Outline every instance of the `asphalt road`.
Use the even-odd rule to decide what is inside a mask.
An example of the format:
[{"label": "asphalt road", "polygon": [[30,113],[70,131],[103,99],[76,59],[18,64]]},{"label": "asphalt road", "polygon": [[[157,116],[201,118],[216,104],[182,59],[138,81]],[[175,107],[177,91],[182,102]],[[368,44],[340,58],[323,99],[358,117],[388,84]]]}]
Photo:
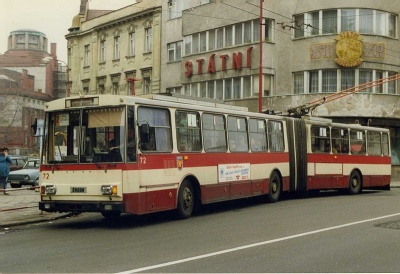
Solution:
[{"label": "asphalt road", "polygon": [[311,198],[288,197],[275,204],[264,203],[261,199],[253,199],[224,203],[205,207],[202,214],[186,220],[176,220],[173,213],[166,213],[141,216],[124,215],[116,222],[107,221],[99,214],[82,214],[78,216],[53,222],[16,227],[0,234],[0,272],[49,273],[82,273],[93,272],[97,273],[170,272],[217,272],[221,273],[236,272],[400,272],[400,188],[389,191],[365,192],[357,196],[341,195],[336,192],[325,192]]}]

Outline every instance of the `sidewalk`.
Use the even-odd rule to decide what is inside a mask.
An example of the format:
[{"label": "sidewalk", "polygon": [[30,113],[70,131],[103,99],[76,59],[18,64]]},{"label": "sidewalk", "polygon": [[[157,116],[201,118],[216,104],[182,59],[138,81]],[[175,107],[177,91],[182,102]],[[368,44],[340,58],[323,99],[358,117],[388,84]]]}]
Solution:
[{"label": "sidewalk", "polygon": [[[7,192],[11,195],[5,195],[0,191],[0,231],[9,227],[26,224],[49,221],[65,217],[71,215],[68,213],[55,213],[43,212],[38,209],[38,204],[40,200],[40,194],[36,191],[28,188],[20,189],[14,189],[8,188]],[[391,188],[400,188],[400,181],[391,181]]]},{"label": "sidewalk", "polygon": [[2,191],[0,193],[0,230],[13,226],[25,224],[42,222],[54,220],[63,217],[70,215],[67,213],[53,213],[43,212],[39,210],[38,205],[40,198],[40,194],[36,191],[28,188],[14,189],[7,187],[7,192],[11,195],[4,195]]}]

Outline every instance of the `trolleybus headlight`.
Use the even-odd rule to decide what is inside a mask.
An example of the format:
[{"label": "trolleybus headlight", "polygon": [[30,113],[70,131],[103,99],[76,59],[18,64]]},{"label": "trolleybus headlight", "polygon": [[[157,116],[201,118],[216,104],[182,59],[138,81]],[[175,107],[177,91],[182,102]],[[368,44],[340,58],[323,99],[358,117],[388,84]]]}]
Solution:
[{"label": "trolleybus headlight", "polygon": [[113,185],[115,186],[108,185],[104,185],[101,187],[101,191],[103,195],[116,195],[117,193],[117,186]]},{"label": "trolleybus headlight", "polygon": [[53,195],[56,194],[57,190],[56,186],[52,185],[46,185],[45,188],[45,193],[49,195]]}]

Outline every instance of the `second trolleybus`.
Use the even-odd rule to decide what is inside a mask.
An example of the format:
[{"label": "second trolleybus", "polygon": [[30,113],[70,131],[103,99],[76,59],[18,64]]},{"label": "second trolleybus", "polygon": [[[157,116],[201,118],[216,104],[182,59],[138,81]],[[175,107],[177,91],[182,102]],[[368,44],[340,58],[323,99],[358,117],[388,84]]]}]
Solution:
[{"label": "second trolleybus", "polygon": [[388,129],[336,123],[326,119],[308,118],[294,118],[249,112],[243,108],[166,96],[154,96],[150,99],[129,96],[101,95],[63,98],[46,103],[43,145],[40,170],[41,210],[52,212],[100,212],[106,217],[116,217],[123,213],[143,214],[176,209],[181,218],[187,218],[203,204],[255,196],[264,195],[272,202],[278,201],[282,192],[303,192],[326,189],[343,189],[355,195],[365,188],[390,189],[391,160],[390,155],[390,141]]}]

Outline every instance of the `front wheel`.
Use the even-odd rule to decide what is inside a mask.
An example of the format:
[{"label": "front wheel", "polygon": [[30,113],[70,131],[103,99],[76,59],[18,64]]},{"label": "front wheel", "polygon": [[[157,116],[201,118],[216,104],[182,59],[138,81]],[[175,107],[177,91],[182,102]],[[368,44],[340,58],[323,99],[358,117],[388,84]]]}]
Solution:
[{"label": "front wheel", "polygon": [[189,218],[192,214],[194,207],[194,194],[193,187],[190,181],[186,180],[184,180],[181,185],[178,194],[178,202],[177,206],[178,212],[180,218],[183,219]]},{"label": "front wheel", "polygon": [[348,190],[349,194],[355,195],[353,194],[359,194],[361,191],[361,187],[362,183],[360,174],[358,172],[354,171],[355,172],[352,172],[349,178],[349,185]]},{"label": "front wheel", "polygon": [[270,203],[274,203],[278,201],[280,197],[281,191],[281,180],[279,175],[275,172],[271,175],[269,183],[269,187],[268,200]]}]

